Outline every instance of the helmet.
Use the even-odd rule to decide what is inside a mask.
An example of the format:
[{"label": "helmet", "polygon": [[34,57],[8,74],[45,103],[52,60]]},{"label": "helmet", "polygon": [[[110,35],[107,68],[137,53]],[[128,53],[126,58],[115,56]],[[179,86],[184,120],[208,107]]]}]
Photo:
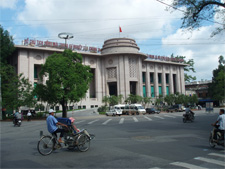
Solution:
[{"label": "helmet", "polygon": [[52,109],[49,109],[49,114],[53,112],[56,112]]},{"label": "helmet", "polygon": [[75,118],[71,117],[69,118],[73,124],[74,120],[75,122]]}]

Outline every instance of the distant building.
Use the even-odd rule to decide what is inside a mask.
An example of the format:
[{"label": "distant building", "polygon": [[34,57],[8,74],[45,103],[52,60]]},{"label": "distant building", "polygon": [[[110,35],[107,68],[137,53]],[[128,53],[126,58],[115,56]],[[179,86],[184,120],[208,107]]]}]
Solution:
[{"label": "distant building", "polygon": [[[71,109],[75,106],[82,108],[90,108],[102,106],[102,97],[110,95],[118,95],[122,94],[125,99],[131,94],[154,98],[160,95],[164,96],[178,92],[185,94],[184,68],[186,65],[179,59],[160,56],[148,55],[139,52],[139,48],[136,43],[135,40],[127,38],[113,38],[105,41],[101,50],[96,48],[78,45],[68,45],[68,48],[70,48],[83,56],[83,65],[89,65],[94,76],[93,80],[90,85],[90,87],[86,94],[86,96],[81,102],[69,105],[69,109]],[[16,49],[16,53],[11,59],[11,63],[16,69],[18,74],[23,73],[34,85],[40,82],[40,78],[38,75],[41,69],[41,65],[45,63],[47,57],[56,52],[63,52],[64,49],[59,49],[58,47],[63,46],[56,43],[31,40],[29,44],[28,40],[25,45],[15,45]],[[55,109],[61,109],[58,105]],[[47,78],[44,79],[46,82]]]},{"label": "distant building", "polygon": [[205,103],[208,102],[213,102],[214,104],[214,106],[219,106],[219,105],[218,101],[216,101],[210,98],[209,94],[208,93],[209,84],[213,83],[212,82],[212,80],[207,80],[203,81],[188,82],[187,81],[185,85],[186,95],[192,96],[191,95],[195,94],[197,95],[199,99],[199,103],[198,104],[202,106],[205,106]]}]

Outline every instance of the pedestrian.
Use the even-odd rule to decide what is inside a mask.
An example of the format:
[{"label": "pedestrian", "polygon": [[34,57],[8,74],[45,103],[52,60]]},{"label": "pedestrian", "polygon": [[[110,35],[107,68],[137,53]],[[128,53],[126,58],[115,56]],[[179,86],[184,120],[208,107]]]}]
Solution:
[{"label": "pedestrian", "polygon": [[31,115],[30,109],[27,114],[27,121],[30,121],[31,119],[32,113]]}]

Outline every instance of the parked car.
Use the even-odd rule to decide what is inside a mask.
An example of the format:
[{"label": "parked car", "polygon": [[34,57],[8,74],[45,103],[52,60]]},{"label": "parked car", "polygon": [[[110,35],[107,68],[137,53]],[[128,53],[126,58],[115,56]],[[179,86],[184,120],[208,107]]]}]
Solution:
[{"label": "parked car", "polygon": [[154,109],[156,108],[146,108],[146,113],[151,114],[157,113],[158,115],[160,112],[161,111]]},{"label": "parked car", "polygon": [[185,107],[180,104],[178,104],[168,107],[166,111],[169,112],[180,112],[185,111]]},{"label": "parked car", "polygon": [[118,111],[118,109],[110,109],[110,110],[106,112],[106,116],[114,116],[119,115],[119,117],[122,113],[122,111]]}]

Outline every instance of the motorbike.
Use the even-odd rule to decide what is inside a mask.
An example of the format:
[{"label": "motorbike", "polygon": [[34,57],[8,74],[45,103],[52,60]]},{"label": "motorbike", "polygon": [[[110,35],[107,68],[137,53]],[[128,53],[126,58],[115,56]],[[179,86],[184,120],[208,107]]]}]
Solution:
[{"label": "motorbike", "polygon": [[192,111],[191,113],[185,114],[183,114],[183,122],[186,123],[188,121],[193,122],[195,118],[194,115],[194,114]]},{"label": "motorbike", "polygon": [[16,117],[13,121],[14,127],[16,126],[20,127],[22,122],[22,120],[20,119],[16,119]]},{"label": "motorbike", "polygon": [[209,139],[209,143],[210,147],[214,148],[217,144],[217,146],[221,146],[225,147],[224,142],[224,133],[218,132],[216,133],[217,135],[216,139],[217,138],[215,141],[213,138],[215,128],[218,128],[218,126],[214,126],[214,129],[211,131]]}]

